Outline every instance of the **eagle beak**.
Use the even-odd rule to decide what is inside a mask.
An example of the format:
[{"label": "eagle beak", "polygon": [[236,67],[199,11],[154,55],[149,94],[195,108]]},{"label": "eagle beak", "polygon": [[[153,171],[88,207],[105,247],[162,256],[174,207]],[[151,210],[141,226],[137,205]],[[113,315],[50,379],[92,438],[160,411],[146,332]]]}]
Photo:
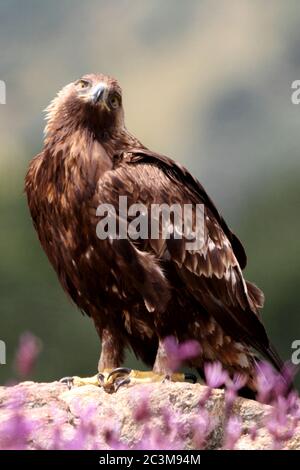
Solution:
[{"label": "eagle beak", "polygon": [[100,82],[92,88],[90,95],[91,101],[94,104],[102,104],[106,107],[107,106],[106,101],[108,94],[108,87],[106,83],[102,82]]}]

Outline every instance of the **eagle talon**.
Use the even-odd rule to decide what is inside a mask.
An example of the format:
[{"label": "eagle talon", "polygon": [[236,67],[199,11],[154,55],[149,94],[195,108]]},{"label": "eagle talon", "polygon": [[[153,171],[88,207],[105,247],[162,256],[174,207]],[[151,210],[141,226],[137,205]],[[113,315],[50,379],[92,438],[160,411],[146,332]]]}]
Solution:
[{"label": "eagle talon", "polygon": [[119,367],[110,371],[106,377],[102,373],[103,380],[101,384],[105,390],[109,393],[111,393],[115,392],[122,386],[131,382],[131,380],[129,376],[131,374],[132,370],[133,369],[123,367]]},{"label": "eagle talon", "polygon": [[125,385],[126,385],[130,384],[131,380],[129,377],[123,379],[118,382],[116,382],[115,387],[115,391],[116,393],[119,389],[121,387]]},{"label": "eagle talon", "polygon": [[64,377],[60,379],[59,382],[63,384],[67,385],[67,386],[69,390],[73,387],[74,383],[74,378],[72,377]]},{"label": "eagle talon", "polygon": [[132,369],[123,367],[119,367],[114,369],[108,374],[106,381],[107,379],[107,381],[114,375],[125,374],[129,375],[131,373]]},{"label": "eagle talon", "polygon": [[168,382],[172,380],[170,374],[166,374],[162,379],[162,383]]},{"label": "eagle talon", "polygon": [[193,374],[189,373],[185,373],[187,374],[184,374],[184,377],[186,381],[190,381],[194,384],[197,383],[197,377]]},{"label": "eagle talon", "polygon": [[99,385],[99,386],[103,386],[105,382],[105,375],[101,373],[98,373],[97,377]]},{"label": "eagle talon", "polygon": [[171,374],[167,373],[158,373],[151,371],[140,371],[127,368],[120,367],[110,371],[104,380],[103,387],[108,393],[112,393],[117,392],[119,388],[125,385],[133,386],[133,385],[150,383],[183,382],[188,380],[193,383],[197,383],[197,379],[194,374],[174,373]]},{"label": "eagle talon", "polygon": [[67,385],[69,389],[69,390],[74,387],[78,387],[88,385],[98,386],[102,384],[100,383],[99,379],[98,374],[95,375],[90,377],[84,377],[84,378],[76,376],[66,377],[62,378],[59,382]]}]

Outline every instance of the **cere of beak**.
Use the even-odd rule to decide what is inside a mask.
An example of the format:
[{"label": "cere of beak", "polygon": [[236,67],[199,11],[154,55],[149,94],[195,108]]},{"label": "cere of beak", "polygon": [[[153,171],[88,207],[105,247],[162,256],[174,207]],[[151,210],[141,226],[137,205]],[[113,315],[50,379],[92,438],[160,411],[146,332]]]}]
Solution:
[{"label": "cere of beak", "polygon": [[91,93],[91,99],[94,105],[100,102],[106,103],[105,102],[107,96],[107,92],[108,88],[106,84],[102,82],[100,82],[92,88]]}]

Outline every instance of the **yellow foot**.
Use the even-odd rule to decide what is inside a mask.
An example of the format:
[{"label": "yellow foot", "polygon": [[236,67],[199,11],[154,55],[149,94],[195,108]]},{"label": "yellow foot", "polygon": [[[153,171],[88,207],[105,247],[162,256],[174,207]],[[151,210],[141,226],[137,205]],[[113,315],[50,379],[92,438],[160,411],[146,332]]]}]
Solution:
[{"label": "yellow foot", "polygon": [[76,376],[65,377],[59,380],[62,384],[63,383],[67,385],[69,389],[73,387],[88,385],[91,385],[100,386],[101,384],[99,380],[99,374],[95,374],[95,375],[91,377],[87,377],[83,378]]},{"label": "yellow foot", "polygon": [[194,374],[174,373],[169,375],[156,373],[152,371],[141,371],[120,367],[114,369],[106,370],[91,377],[82,378],[77,376],[69,377],[65,377],[60,380],[60,382],[66,384],[69,388],[80,386],[89,385],[100,386],[104,388],[104,390],[110,393],[116,392],[121,386],[128,385],[132,386],[133,385],[168,381],[177,382],[183,382],[189,380],[195,384],[197,380]]},{"label": "yellow foot", "polygon": [[160,382],[170,381],[177,382],[183,382],[187,380],[191,380],[194,384],[197,381],[196,376],[192,374],[174,373],[169,375],[156,373],[152,371],[142,371],[134,370],[127,368],[120,367],[113,370],[108,373],[109,375],[99,374],[101,381],[101,375],[103,380],[102,385],[107,392],[112,393],[117,391],[121,386],[128,385],[133,386],[131,385],[142,384]]}]

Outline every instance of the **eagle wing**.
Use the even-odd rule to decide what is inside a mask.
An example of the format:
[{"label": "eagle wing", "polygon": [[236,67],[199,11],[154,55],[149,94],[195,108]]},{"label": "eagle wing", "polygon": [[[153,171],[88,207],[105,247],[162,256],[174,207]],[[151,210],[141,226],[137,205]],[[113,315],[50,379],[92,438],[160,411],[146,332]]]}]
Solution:
[{"label": "eagle wing", "polygon": [[[186,249],[186,238],[178,239],[174,238],[154,240],[150,237],[135,243],[129,240],[113,240],[112,245],[117,256],[121,260],[127,259],[126,275],[129,283],[134,280],[139,291],[143,294],[146,306],[150,310],[161,310],[166,304],[170,296],[167,281],[155,260],[171,263],[185,287],[187,294],[193,297],[207,312],[213,316],[228,336],[239,342],[244,342],[270,360],[276,368],[281,369],[282,364],[277,354],[270,344],[264,327],[257,312],[263,303],[263,294],[256,286],[243,280],[242,270],[246,264],[246,256],[241,242],[231,231],[200,183],[184,168],[166,157],[143,149],[132,150],[118,153],[115,158],[115,169],[107,174],[101,184],[100,192],[107,203],[108,199],[115,204],[117,195],[127,195],[129,205],[135,203],[143,203],[148,207],[151,203],[184,204],[203,204],[205,208],[205,233],[204,242],[200,249],[192,250]],[[149,275],[146,280],[142,267],[148,265],[146,271]]]},{"label": "eagle wing", "polygon": [[194,196],[198,203],[203,203],[207,207],[230,242],[234,253],[242,270],[245,268],[247,263],[247,257],[243,245],[235,234],[230,230],[225,221],[208,195],[199,181],[193,177],[187,169],[166,156],[152,152],[147,149],[141,151],[132,149],[130,153],[124,155],[130,155],[130,163],[150,163],[159,166],[162,170],[170,179],[174,184],[183,184],[185,187],[187,192]]}]

